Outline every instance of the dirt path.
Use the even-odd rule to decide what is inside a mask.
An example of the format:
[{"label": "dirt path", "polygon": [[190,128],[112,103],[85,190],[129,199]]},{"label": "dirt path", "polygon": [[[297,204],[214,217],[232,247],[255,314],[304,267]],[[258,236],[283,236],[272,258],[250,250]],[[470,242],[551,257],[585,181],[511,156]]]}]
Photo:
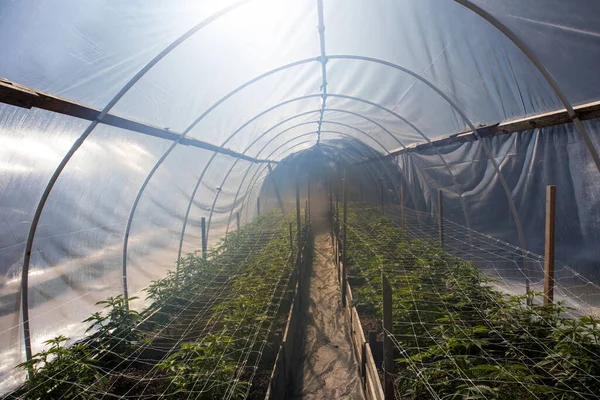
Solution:
[{"label": "dirt path", "polygon": [[333,252],[330,237],[327,233],[315,235],[314,256],[310,286],[310,299],[306,315],[306,329],[302,351],[298,366],[296,385],[292,398],[297,399],[364,399],[357,361],[353,353],[350,334],[341,304],[341,294],[337,279],[337,274],[333,261]]}]

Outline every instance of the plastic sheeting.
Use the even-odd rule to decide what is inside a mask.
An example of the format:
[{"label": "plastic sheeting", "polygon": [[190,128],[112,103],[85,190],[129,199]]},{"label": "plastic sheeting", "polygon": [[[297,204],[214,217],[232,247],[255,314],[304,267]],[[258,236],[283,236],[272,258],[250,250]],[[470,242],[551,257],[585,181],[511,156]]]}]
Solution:
[{"label": "plastic sheeting", "polygon": [[[134,83],[116,102],[111,112],[256,157],[280,160],[316,145],[321,106],[322,81],[316,0],[248,0],[215,20],[209,17],[235,3],[231,1],[49,1],[41,2],[3,2],[0,6],[0,77],[100,109],[105,108],[128,83]],[[219,154],[211,162],[212,152],[179,145],[165,158],[142,194],[139,189],[172,142],[99,124],[71,159],[50,194],[34,238],[29,287],[33,351],[41,349],[41,341],[59,333],[76,338],[82,331],[79,322],[95,309],[94,302],[120,292],[124,231],[136,197],[142,196],[132,218],[127,257],[131,295],[139,292],[149,281],[164,275],[177,259],[186,212],[190,209],[182,247],[183,253],[198,248],[200,218],[210,219],[210,244],[234,226],[237,211],[243,223],[255,217],[257,199],[268,170],[264,164],[252,164]],[[328,96],[323,113],[320,147],[334,157],[357,161],[466,129],[468,125],[439,93],[409,74],[382,62],[395,64],[421,75],[459,107],[473,124],[488,124],[562,108],[550,86],[528,58],[498,29],[457,2],[449,0],[349,0],[324,0],[325,51],[330,58],[326,67]],[[51,174],[90,122],[61,115],[0,105],[0,299],[0,352],[4,360],[0,374],[2,392],[22,378],[11,368],[24,359],[19,299],[23,253],[33,214]],[[578,133],[569,125],[491,139],[490,143],[506,174],[527,233],[527,247],[539,252],[540,241],[532,235],[539,230],[541,182],[557,181],[560,211],[568,215],[559,226],[561,241],[556,256],[594,275],[597,174]],[[600,55],[599,5],[593,0],[562,1],[473,0],[513,32],[543,64],[573,105],[598,99],[599,78],[595,68]],[[495,175],[478,144],[474,143],[438,148],[456,176],[456,185],[438,156],[427,151],[402,155],[399,166],[410,188],[409,196],[419,209],[433,210],[432,192],[441,186],[454,194],[448,204],[449,217],[463,223],[457,196],[461,192],[473,227],[514,243],[514,229]],[[359,173],[372,187],[369,196],[378,197],[377,181],[387,182],[386,196],[393,196],[400,181],[389,162],[362,164]],[[160,53],[203,21],[200,28],[168,52]],[[597,121],[585,124],[596,135]],[[350,59],[346,56],[372,57],[368,60]],[[145,74],[136,74],[155,61]]]},{"label": "plastic sheeting", "polygon": [[[527,131],[485,139],[499,165],[508,184],[523,226],[526,249],[537,254],[544,254],[545,208],[545,185],[557,185],[556,235],[556,259],[566,263],[588,279],[600,284],[599,266],[600,251],[595,244],[600,238],[597,227],[600,223],[600,184],[597,178],[598,173],[582,140],[572,124],[568,124]],[[440,146],[436,148],[447,161],[456,177],[458,188],[448,179],[449,173],[437,155],[431,148],[399,155],[398,163],[411,192],[419,195],[408,204],[420,211],[437,212],[437,189],[444,189],[444,213],[447,218],[464,225],[465,219],[459,199],[460,193],[465,204],[471,228],[515,245],[519,246],[514,221],[511,217],[505,194],[487,156],[478,141]],[[584,123],[596,139],[600,133],[600,120],[592,120]]]}]

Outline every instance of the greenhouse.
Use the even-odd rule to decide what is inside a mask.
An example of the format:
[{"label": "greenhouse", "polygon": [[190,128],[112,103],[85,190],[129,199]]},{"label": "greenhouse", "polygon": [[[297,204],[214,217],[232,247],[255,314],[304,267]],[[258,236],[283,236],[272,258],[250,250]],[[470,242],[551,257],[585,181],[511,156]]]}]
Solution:
[{"label": "greenhouse", "polygon": [[51,0],[0,1],[0,399],[600,399],[600,197],[600,3],[593,0],[180,0]]}]

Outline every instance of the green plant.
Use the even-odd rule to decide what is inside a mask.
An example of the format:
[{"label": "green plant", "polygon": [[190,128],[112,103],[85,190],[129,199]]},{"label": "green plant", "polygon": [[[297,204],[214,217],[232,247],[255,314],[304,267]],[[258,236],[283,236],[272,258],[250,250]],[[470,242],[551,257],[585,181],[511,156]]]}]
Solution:
[{"label": "green plant", "polygon": [[122,294],[96,303],[96,305],[103,305],[105,312],[96,312],[82,322],[91,323],[86,332],[95,332],[89,342],[100,358],[110,355],[111,356],[115,355],[123,356],[128,354],[139,345],[138,344],[143,337],[143,333],[137,328],[140,318],[140,314],[136,311],[129,309],[128,303],[138,297],[125,298]]},{"label": "green plant", "polygon": [[397,387],[403,398],[416,399],[435,397],[451,399],[493,398],[498,399],[558,399],[593,398],[600,392],[600,353],[598,319],[589,316],[572,318],[566,316],[567,309],[561,302],[542,306],[541,294],[532,292],[519,296],[509,296],[491,288],[482,273],[472,265],[448,254],[435,242],[410,238],[383,214],[371,210],[358,213],[350,209],[347,249],[350,273],[356,278],[354,291],[359,310],[381,318],[381,274],[386,275],[393,289],[394,336],[401,355],[397,362]]},{"label": "green plant", "polygon": [[234,339],[222,332],[222,334],[209,334],[203,337],[199,342],[185,344],[181,346],[180,350],[172,354],[163,362],[158,364],[157,368],[166,372],[171,378],[170,392],[174,394],[183,392],[193,394],[196,399],[212,399],[223,398],[233,388],[234,398],[243,398],[249,383],[242,381],[234,382],[232,378],[237,370],[237,360],[228,353],[228,348],[234,345]]},{"label": "green plant", "polygon": [[[11,394],[8,398],[44,399],[55,399],[60,398],[69,399],[73,398],[90,399],[94,398],[94,392],[101,392],[101,386],[104,381],[96,366],[97,362],[91,355],[88,346],[80,343],[69,347],[64,346],[69,339],[63,336],[59,336],[44,342],[49,348],[33,355],[30,360],[16,366],[30,371],[29,379],[23,387]],[[88,389],[83,392],[83,388]]]}]

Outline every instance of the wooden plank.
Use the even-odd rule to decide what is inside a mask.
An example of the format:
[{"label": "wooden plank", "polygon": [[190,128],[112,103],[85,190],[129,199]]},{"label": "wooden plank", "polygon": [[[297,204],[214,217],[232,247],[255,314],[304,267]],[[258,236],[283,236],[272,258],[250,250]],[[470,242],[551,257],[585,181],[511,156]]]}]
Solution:
[{"label": "wooden plank", "polygon": [[394,365],[394,349],[392,341],[389,335],[393,330],[392,315],[392,291],[388,280],[385,275],[382,275],[383,299],[383,318],[384,338],[383,342],[384,350],[384,391],[386,400],[394,400],[394,383],[393,379]]},{"label": "wooden plank", "polygon": [[444,247],[444,232],[443,211],[443,194],[442,190],[438,190],[438,225],[439,241],[442,248]]},{"label": "wooden plank", "polygon": [[372,351],[368,343],[365,344],[366,366],[366,376],[365,374],[366,387],[369,399],[376,400],[384,400],[385,396],[379,377],[373,356]]},{"label": "wooden plank", "polygon": [[556,208],[556,186],[552,185],[546,187],[546,197],[545,212],[546,216],[545,225],[545,246],[544,269],[544,299],[543,303],[546,305],[553,302],[554,286],[555,243],[555,230]]},{"label": "wooden plank", "polygon": [[[523,118],[506,121],[488,126],[477,127],[481,137],[487,137],[514,133],[539,128],[571,123],[572,121],[566,109],[560,109]],[[398,155],[404,153],[417,151],[428,147],[439,146],[456,142],[466,142],[478,140],[471,130],[467,130],[442,137],[427,143],[418,143],[394,150],[387,154],[377,158],[371,158],[357,164],[376,161],[379,159]],[[580,120],[587,120],[600,118],[600,101],[596,101],[573,107]]]},{"label": "wooden plank", "polygon": [[[26,109],[37,108],[95,122],[101,115],[102,110],[55,96],[0,78],[0,102]],[[107,114],[99,122],[103,124],[171,141],[178,141],[182,133],[173,132],[168,128],[161,128],[112,114]],[[259,163],[270,162],[277,163],[277,161],[262,160],[247,156],[232,150],[192,138],[184,138],[180,140],[180,145],[195,147],[220,153],[251,162]]]}]

